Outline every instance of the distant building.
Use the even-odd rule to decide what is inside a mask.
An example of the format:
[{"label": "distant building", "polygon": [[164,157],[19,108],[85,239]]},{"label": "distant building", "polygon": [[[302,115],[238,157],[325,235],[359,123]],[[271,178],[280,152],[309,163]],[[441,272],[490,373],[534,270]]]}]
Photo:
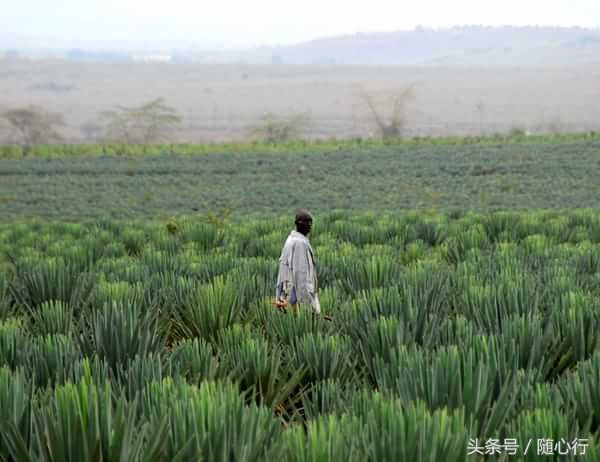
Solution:
[{"label": "distant building", "polygon": [[271,64],[278,65],[279,65],[283,64],[284,61],[282,56],[277,54],[275,54],[271,56]]},{"label": "distant building", "polygon": [[12,60],[19,59],[20,56],[18,51],[16,50],[11,49],[5,51],[4,56],[5,59]]},{"label": "distant building", "polygon": [[134,55],[132,60],[139,62],[150,62],[169,63],[173,61],[173,57],[170,55],[152,54],[150,55]]},{"label": "distant building", "polygon": [[132,60],[127,54],[123,53],[103,51],[98,51],[98,52],[79,49],[71,49],[65,54],[65,58],[69,60],[93,62],[126,62]]}]

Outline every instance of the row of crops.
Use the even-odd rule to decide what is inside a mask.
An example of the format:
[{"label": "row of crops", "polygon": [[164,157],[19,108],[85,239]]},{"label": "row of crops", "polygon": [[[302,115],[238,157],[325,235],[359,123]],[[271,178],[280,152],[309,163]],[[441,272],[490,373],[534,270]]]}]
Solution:
[{"label": "row of crops", "polygon": [[30,157],[42,158],[55,157],[99,156],[135,156],[169,154],[176,155],[193,155],[211,153],[232,153],[247,152],[256,153],[301,151],[319,149],[349,149],[364,145],[375,147],[384,145],[447,144],[475,144],[563,142],[593,141],[598,139],[599,134],[595,132],[535,135],[529,135],[517,131],[509,134],[497,134],[484,136],[440,137],[424,137],[389,139],[370,138],[330,139],[304,139],[284,140],[275,142],[261,141],[239,143],[171,144],[134,144],[124,143],[100,144],[69,144],[59,145],[55,144],[22,146],[23,145],[0,145],[0,159]]},{"label": "row of crops", "polygon": [[[271,305],[280,249],[291,228],[291,218],[256,220],[223,225],[190,218],[168,223],[101,220],[87,223],[35,223],[0,225],[0,460],[35,461],[139,460],[458,461],[484,459],[492,441],[516,441],[519,447],[515,457],[500,449],[493,457],[497,460],[600,460],[600,213],[593,211],[450,215],[417,213],[382,215],[332,213],[316,217],[311,241],[317,253],[322,309],[334,318],[331,322],[304,312],[282,314]],[[539,456],[536,441],[542,438],[553,442],[583,440],[578,453]],[[479,454],[467,455],[474,438],[483,446]],[[525,454],[524,445],[533,439],[533,447]]]}]

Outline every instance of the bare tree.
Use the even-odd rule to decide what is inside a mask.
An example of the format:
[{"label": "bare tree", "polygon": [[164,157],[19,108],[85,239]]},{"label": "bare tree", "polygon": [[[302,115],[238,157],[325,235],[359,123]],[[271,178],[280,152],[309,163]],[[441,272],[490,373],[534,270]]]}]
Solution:
[{"label": "bare tree", "polygon": [[65,125],[63,114],[48,111],[42,107],[33,105],[28,107],[12,108],[3,110],[0,115],[12,128],[18,132],[24,146],[36,144],[49,143],[62,141],[63,138],[56,129]]},{"label": "bare tree", "polygon": [[111,141],[118,141],[128,143],[148,144],[165,141],[173,127],[181,123],[181,118],[175,109],[165,104],[164,98],[159,98],[135,107],[127,107],[119,106],[114,110],[106,111],[101,114],[104,124],[105,138]]},{"label": "bare tree", "polygon": [[101,136],[103,132],[104,128],[103,126],[93,121],[84,122],[80,127],[81,132],[83,133],[87,141],[96,142]]},{"label": "bare tree", "polygon": [[298,138],[310,123],[310,118],[308,114],[302,113],[293,114],[286,117],[279,117],[267,112],[260,118],[260,122],[249,128],[249,134],[254,137],[259,137],[268,142],[289,140],[294,138]]},{"label": "bare tree", "polygon": [[[12,144],[12,134],[14,131],[14,129],[8,122],[4,117],[0,117],[0,144]],[[0,107],[0,114],[4,114],[7,109]]]},{"label": "bare tree", "polygon": [[476,105],[476,110],[478,114],[479,120],[479,129],[480,135],[483,135],[485,131],[484,128],[485,106],[482,100],[480,100]]},{"label": "bare tree", "polygon": [[366,104],[375,123],[379,133],[382,138],[398,138],[403,135],[406,119],[406,112],[408,104],[414,99],[414,91],[417,84],[413,83],[408,86],[385,94],[387,100],[389,101],[388,106],[391,104],[391,113],[389,117],[385,117],[384,113],[374,94],[369,92],[363,87],[359,87],[359,94],[361,98]]}]

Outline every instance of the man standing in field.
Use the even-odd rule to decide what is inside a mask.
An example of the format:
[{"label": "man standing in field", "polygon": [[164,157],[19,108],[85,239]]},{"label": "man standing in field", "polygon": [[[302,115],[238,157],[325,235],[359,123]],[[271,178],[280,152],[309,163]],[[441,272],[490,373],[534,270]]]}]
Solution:
[{"label": "man standing in field", "polygon": [[296,229],[291,232],[286,241],[279,260],[279,268],[277,281],[276,298],[277,306],[284,307],[289,304],[294,308],[299,304],[311,309],[314,314],[320,314],[321,310],[318,292],[318,283],[315,262],[314,252],[307,237],[312,227],[313,217],[307,210],[301,209],[296,212],[295,221]]}]

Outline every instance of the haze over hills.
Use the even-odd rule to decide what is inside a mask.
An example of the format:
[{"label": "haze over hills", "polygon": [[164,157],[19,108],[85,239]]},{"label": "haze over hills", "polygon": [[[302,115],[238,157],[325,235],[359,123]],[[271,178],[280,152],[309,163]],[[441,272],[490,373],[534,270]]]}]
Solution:
[{"label": "haze over hills", "polygon": [[600,28],[589,29],[578,27],[503,27],[466,26],[446,29],[433,29],[420,27],[409,31],[362,33],[317,39],[292,45],[251,47],[244,49],[226,49],[214,43],[199,41],[161,43],[155,42],[89,42],[70,47],[68,40],[56,41],[55,49],[49,49],[51,42],[44,40],[37,43],[35,39],[0,36],[0,49],[27,50],[30,56],[65,57],[72,59],[111,60],[117,52],[120,58],[138,56],[145,52],[151,57],[168,57],[173,61],[216,63],[278,64],[390,65],[413,66],[556,66],[600,63]]},{"label": "haze over hills", "polygon": [[441,30],[418,28],[412,31],[405,31],[378,33],[359,33],[344,36],[318,39],[292,46],[265,48],[240,55],[240,59],[246,56],[254,62],[268,57],[272,60],[293,64],[398,65],[418,66],[423,65],[510,66],[545,65],[558,65],[600,63],[600,29],[537,27],[496,27],[468,26]]}]

